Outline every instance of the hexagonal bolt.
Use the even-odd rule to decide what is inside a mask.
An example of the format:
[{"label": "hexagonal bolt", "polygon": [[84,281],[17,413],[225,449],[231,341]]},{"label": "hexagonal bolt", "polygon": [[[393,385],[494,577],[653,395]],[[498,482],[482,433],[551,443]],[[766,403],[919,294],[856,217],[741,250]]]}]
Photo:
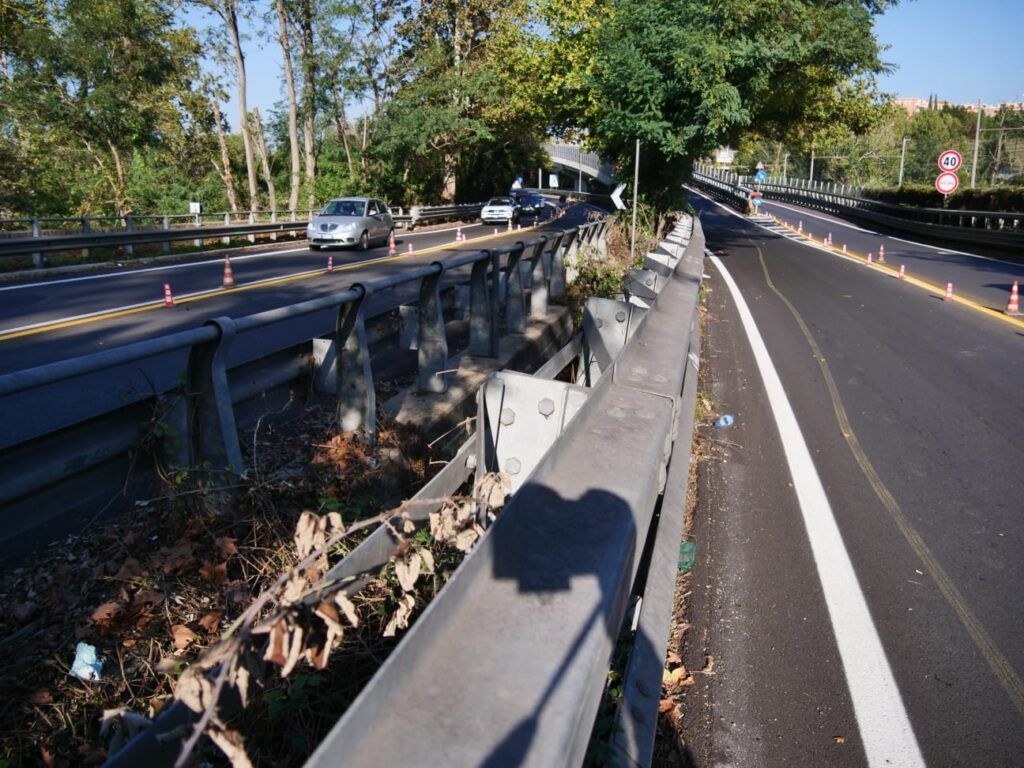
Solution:
[{"label": "hexagonal bolt", "polygon": [[554,413],[555,407],[554,401],[550,398],[542,398],[538,404],[538,412],[546,418],[551,416]]},{"label": "hexagonal bolt", "polygon": [[505,464],[505,469],[508,474],[513,475],[519,474],[522,468],[520,460],[514,457],[510,457]]},{"label": "hexagonal bolt", "polygon": [[600,318],[596,318],[594,322],[596,327],[599,328],[603,327],[603,320]]},{"label": "hexagonal bolt", "polygon": [[646,278],[648,279],[644,280],[644,284],[649,287],[653,286],[654,282],[652,278]]},{"label": "hexagonal bolt", "polygon": [[514,411],[510,408],[503,408],[500,414],[500,424],[507,426],[513,424],[515,417]]},{"label": "hexagonal bolt", "polygon": [[626,318],[626,314],[623,310],[616,313],[615,318],[619,323],[625,322]]}]

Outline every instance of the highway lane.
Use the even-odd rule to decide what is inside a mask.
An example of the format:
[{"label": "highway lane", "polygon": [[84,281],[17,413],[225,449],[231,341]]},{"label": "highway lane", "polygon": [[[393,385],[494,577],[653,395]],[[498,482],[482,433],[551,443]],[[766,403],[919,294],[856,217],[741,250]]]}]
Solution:
[{"label": "highway lane", "polygon": [[[314,252],[305,247],[290,246],[267,253],[251,254],[231,259],[236,291],[222,291],[223,259],[208,259],[129,270],[106,270],[93,276],[56,277],[50,280],[0,286],[0,373],[23,369],[176,330],[194,327],[209,318],[224,315],[237,317],[329,294],[345,288],[366,274],[389,274],[413,264],[441,259],[456,253],[480,249],[545,232],[541,229],[493,235],[494,227],[473,224],[463,228],[468,242],[455,245],[456,227],[400,235],[397,239],[397,258],[389,257],[387,245],[362,252],[338,249]],[[177,305],[172,308],[161,307],[164,282],[170,283]],[[560,222],[583,220],[585,212],[579,209]],[[334,272],[325,274],[328,256],[333,260]],[[273,282],[291,275],[300,276],[294,282]],[[196,299],[187,298],[196,292],[206,294]],[[406,252],[410,243],[415,250],[411,257]]]},{"label": "highway lane", "polygon": [[[1024,354],[1024,330],[862,266],[765,230],[695,196],[709,243],[737,284],[775,365],[813,460],[921,752],[929,765],[1018,766],[1024,749],[1024,644],[1021,603],[1024,490]],[[732,296],[717,270],[712,266],[708,344],[711,388],[720,410],[736,415],[736,427],[706,431],[722,453],[705,468],[698,505],[693,621],[685,666],[699,670],[714,655],[714,675],[701,676],[687,694],[687,738],[698,765],[861,765],[868,761],[864,714],[851,699],[852,686],[875,673],[872,664],[844,659],[832,620],[846,605],[828,606],[820,575],[834,558],[815,558],[772,413]],[[983,281],[1003,283],[1016,272],[985,262]],[[934,251],[904,243],[907,258],[931,261]]]}]

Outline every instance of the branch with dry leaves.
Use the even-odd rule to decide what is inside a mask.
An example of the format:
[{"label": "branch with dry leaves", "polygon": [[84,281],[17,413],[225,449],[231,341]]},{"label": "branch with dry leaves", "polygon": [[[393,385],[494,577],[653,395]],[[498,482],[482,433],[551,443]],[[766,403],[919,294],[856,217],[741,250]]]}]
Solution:
[{"label": "branch with dry leaves", "polygon": [[434,557],[428,546],[411,546],[407,537],[418,529],[409,511],[418,505],[438,508],[428,516],[432,540],[467,553],[485,532],[479,521],[490,511],[495,512],[504,505],[512,480],[506,473],[489,473],[479,480],[471,497],[406,501],[396,509],[346,526],[337,512],[321,515],[303,511],[294,534],[298,562],[278,577],[274,584],[258,596],[224,632],[219,643],[209,648],[179,677],[174,696],[200,716],[177,758],[176,768],[186,765],[201,737],[206,734],[230,760],[234,768],[251,768],[242,735],[226,726],[218,706],[226,689],[233,689],[244,709],[255,684],[262,686],[274,664],[286,678],[304,658],[316,670],[325,669],[332,650],[342,642],[346,627],[359,627],[359,615],[347,589],[353,584],[353,579],[325,579],[329,569],[328,554],[339,543],[356,532],[377,525],[386,525],[401,543],[391,558],[402,595],[383,632],[387,638],[406,628],[416,605],[415,586],[421,575],[434,573]]}]

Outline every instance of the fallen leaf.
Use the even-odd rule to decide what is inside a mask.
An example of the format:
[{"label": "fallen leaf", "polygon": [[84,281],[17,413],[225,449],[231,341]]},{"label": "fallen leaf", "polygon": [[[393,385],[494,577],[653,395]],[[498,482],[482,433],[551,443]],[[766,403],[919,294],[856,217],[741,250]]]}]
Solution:
[{"label": "fallen leaf", "polygon": [[492,509],[498,509],[505,505],[506,496],[511,492],[511,475],[503,472],[486,473],[476,486],[476,496],[483,504]]},{"label": "fallen leaf", "polygon": [[215,565],[206,561],[200,569],[200,574],[208,581],[218,586],[222,586],[228,582],[227,569],[227,561]]},{"label": "fallen leaf", "polygon": [[833,738],[835,743],[838,744],[845,744],[847,739],[843,736],[834,736]]},{"label": "fallen leaf", "polygon": [[700,671],[704,674],[714,674],[714,670],[715,660],[713,655],[708,655],[706,658],[705,667]]},{"label": "fallen leaf", "polygon": [[91,615],[91,621],[100,626],[110,626],[119,614],[123,612],[124,607],[118,602],[107,602],[94,609]]},{"label": "fallen leaf", "polygon": [[171,633],[174,643],[174,647],[178,650],[182,650],[192,643],[196,637],[196,633],[185,625],[178,624],[171,627]]},{"label": "fallen leaf", "polygon": [[422,562],[423,570],[428,573],[434,573],[434,560],[432,552],[428,549],[426,547],[416,550],[416,555],[418,555]]},{"label": "fallen leaf", "polygon": [[165,601],[165,594],[152,590],[142,590],[134,596],[132,603],[135,605],[157,605]]},{"label": "fallen leaf", "polygon": [[340,592],[335,595],[335,601],[342,610],[348,620],[353,627],[358,627],[360,623],[358,613],[354,604],[344,593]]},{"label": "fallen leaf", "polygon": [[252,764],[247,755],[242,737],[237,731],[226,729],[211,729],[206,732],[209,737],[231,762],[232,768],[252,768]]},{"label": "fallen leaf", "polygon": [[137,642],[135,638],[127,638],[122,641],[122,646],[125,648],[131,648],[135,646]]},{"label": "fallen leaf", "polygon": [[421,562],[420,558],[415,556],[405,560],[400,560],[395,563],[395,571],[400,586],[404,592],[410,592],[412,591],[419,576]]},{"label": "fallen leaf", "polygon": [[190,544],[186,543],[173,547],[164,547],[157,551],[151,558],[152,565],[168,575],[184,570],[193,563],[192,548]]},{"label": "fallen leaf", "polygon": [[286,623],[282,618],[272,627],[267,648],[264,654],[264,660],[283,666],[287,662],[288,644],[289,635]]},{"label": "fallen leaf", "polygon": [[116,578],[126,580],[131,580],[143,576],[144,572],[143,568],[139,561],[134,558],[128,558],[122,564],[116,574]]},{"label": "fallen leaf", "polygon": [[235,554],[238,554],[238,550],[236,544],[236,538],[221,537],[214,540],[220,554],[221,558],[226,559]]},{"label": "fallen leaf", "polygon": [[224,614],[224,610],[214,610],[205,614],[197,623],[208,633],[213,633],[217,631]]},{"label": "fallen leaf", "polygon": [[667,652],[666,659],[666,664],[681,664],[681,657],[676,653],[671,650]]},{"label": "fallen leaf", "polygon": [[28,700],[31,704],[38,705],[48,705],[53,703],[53,698],[51,692],[47,689],[40,689],[30,694]]},{"label": "fallen leaf", "polygon": [[669,712],[674,708],[674,702],[671,698],[668,698],[660,700],[658,710],[660,714],[665,714]]},{"label": "fallen leaf", "polygon": [[223,585],[222,592],[227,602],[233,604],[241,604],[247,602],[250,597],[249,589],[244,581],[240,580],[234,580]]}]

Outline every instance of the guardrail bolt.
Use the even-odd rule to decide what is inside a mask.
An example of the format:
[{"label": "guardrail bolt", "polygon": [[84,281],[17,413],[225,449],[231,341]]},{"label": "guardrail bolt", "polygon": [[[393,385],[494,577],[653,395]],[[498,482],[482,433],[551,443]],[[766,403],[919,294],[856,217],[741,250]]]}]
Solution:
[{"label": "guardrail bolt", "polygon": [[515,419],[515,412],[510,408],[503,408],[500,414],[500,423],[505,426],[509,426],[512,425]]},{"label": "guardrail bolt", "polygon": [[603,327],[603,320],[600,318],[596,318],[595,321],[595,325],[598,329],[599,328]]},{"label": "guardrail bolt", "polygon": [[514,457],[510,457],[506,462],[505,469],[509,475],[515,475],[519,474],[522,468],[520,460]]},{"label": "guardrail bolt", "polygon": [[553,414],[555,409],[555,405],[552,399],[548,398],[542,398],[538,404],[538,410],[540,414],[547,418]]},{"label": "guardrail bolt", "polygon": [[626,318],[625,312],[621,311],[616,313],[615,318],[619,323],[625,322]]}]

